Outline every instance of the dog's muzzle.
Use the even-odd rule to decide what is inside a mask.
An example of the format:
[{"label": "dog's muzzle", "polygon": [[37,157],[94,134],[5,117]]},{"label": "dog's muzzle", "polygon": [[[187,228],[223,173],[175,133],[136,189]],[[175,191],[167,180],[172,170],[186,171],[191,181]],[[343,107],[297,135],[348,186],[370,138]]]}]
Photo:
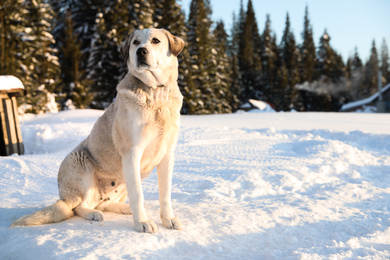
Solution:
[{"label": "dog's muzzle", "polygon": [[148,53],[148,50],[146,48],[140,47],[142,48],[139,48],[136,52],[138,64],[138,67],[145,67],[143,66],[149,67],[149,65],[146,61]]}]

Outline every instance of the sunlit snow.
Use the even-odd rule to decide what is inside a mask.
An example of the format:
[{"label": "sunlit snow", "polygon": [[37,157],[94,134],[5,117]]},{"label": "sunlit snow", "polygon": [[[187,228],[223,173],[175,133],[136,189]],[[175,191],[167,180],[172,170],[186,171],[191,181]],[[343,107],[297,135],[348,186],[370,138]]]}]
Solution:
[{"label": "sunlit snow", "polygon": [[34,227],[8,228],[13,220],[51,204],[58,199],[57,170],[65,155],[88,135],[95,121],[103,112],[94,110],[74,110],[57,113],[35,116],[25,114],[21,125],[27,155],[0,157],[0,259],[342,259],[390,259],[390,116],[385,114],[309,113],[245,113],[225,115],[193,116],[183,116],[181,130],[176,152],[172,196],[175,213],[182,221],[185,227],[181,232],[164,229],[159,218],[158,186],[155,172],[143,182],[146,209],[150,218],[160,227],[157,234],[141,234],[134,231],[132,217],[105,212],[105,222],[92,222],[76,217],[60,223]]}]

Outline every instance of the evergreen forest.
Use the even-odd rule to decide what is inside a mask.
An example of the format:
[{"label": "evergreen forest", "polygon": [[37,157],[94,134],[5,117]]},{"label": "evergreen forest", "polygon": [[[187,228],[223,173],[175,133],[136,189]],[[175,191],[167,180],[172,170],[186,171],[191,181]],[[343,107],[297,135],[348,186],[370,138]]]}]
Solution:
[{"label": "evergreen forest", "polygon": [[300,39],[296,39],[290,26],[290,18],[287,12],[284,33],[278,38],[272,30],[271,17],[267,16],[265,25],[258,25],[251,0],[244,7],[243,0],[237,8],[238,12],[233,14],[233,27],[227,32],[223,21],[212,21],[210,0],[191,0],[189,15],[185,14],[178,0],[23,0],[3,0],[0,9],[0,75],[13,75],[21,79],[26,89],[26,96],[20,98],[20,104],[26,112],[39,113],[50,111],[48,104],[54,99],[59,109],[86,108],[105,109],[116,97],[116,86],[126,73],[126,67],[119,49],[120,44],[135,30],[154,27],[167,29],[173,34],[186,40],[186,47],[179,56],[179,86],[184,97],[182,114],[200,114],[233,113],[250,99],[266,101],[278,111],[339,111],[342,104],[368,97],[377,91],[378,71],[382,72],[383,85],[390,82],[389,54],[385,39],[379,45],[373,40],[369,59],[365,63],[360,59],[357,50],[345,63],[340,55],[332,48],[331,37],[326,30],[319,39],[313,39],[312,26],[308,6],[302,21],[304,27]]}]

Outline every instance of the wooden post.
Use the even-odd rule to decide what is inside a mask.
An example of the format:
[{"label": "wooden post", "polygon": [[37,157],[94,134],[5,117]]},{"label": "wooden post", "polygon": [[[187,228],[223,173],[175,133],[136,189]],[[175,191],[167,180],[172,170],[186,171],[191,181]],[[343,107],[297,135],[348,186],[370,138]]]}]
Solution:
[{"label": "wooden post", "polygon": [[16,97],[20,96],[24,94],[24,87],[21,81],[17,78],[11,75],[4,75],[0,77],[0,156],[7,156],[16,153],[20,155],[24,153],[24,148],[18,115],[17,102]]},{"label": "wooden post", "polygon": [[9,96],[9,94],[0,94],[0,125],[1,123],[0,132],[0,156],[7,156],[16,153],[20,155],[24,153],[24,148],[18,116],[16,96]]}]

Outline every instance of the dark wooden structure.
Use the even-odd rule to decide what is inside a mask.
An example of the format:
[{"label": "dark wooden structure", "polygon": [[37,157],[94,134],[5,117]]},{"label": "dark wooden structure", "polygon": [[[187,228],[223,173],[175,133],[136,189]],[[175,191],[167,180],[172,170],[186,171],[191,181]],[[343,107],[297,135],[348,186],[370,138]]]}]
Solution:
[{"label": "dark wooden structure", "polygon": [[24,148],[20,126],[17,106],[17,102],[16,98],[24,94],[24,89],[23,85],[20,80],[13,76],[0,76],[0,156],[6,156],[17,153],[18,155],[24,154]]}]

